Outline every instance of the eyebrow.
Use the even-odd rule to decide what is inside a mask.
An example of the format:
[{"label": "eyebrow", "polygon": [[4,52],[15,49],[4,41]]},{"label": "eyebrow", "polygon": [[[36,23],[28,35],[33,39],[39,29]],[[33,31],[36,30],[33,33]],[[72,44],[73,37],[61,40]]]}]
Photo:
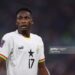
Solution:
[{"label": "eyebrow", "polygon": [[23,16],[19,15],[21,16],[16,16],[19,17],[32,17],[30,16]]}]

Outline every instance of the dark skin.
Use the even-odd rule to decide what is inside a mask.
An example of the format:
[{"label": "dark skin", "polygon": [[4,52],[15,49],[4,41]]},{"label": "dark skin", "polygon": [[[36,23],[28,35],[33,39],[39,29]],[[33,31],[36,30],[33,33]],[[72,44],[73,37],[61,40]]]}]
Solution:
[{"label": "dark skin", "polygon": [[[20,11],[17,15],[16,24],[18,27],[18,32],[24,36],[25,37],[29,38],[30,36],[30,30],[33,23],[32,17],[30,12],[26,11],[22,10],[24,11]],[[46,67],[44,60],[43,62],[39,63],[38,62],[39,74],[42,75],[49,75],[49,74]],[[1,57],[0,60],[2,63],[5,62]]]},{"label": "dark skin", "polygon": [[18,32],[24,36],[26,37],[30,37],[30,32],[31,26],[33,23],[32,17],[30,12],[26,11],[22,11],[17,14],[16,24],[18,27]]},{"label": "dark skin", "polygon": [[40,75],[50,75],[50,74],[45,64],[45,62],[42,62],[38,64],[39,72]]},{"label": "dark skin", "polygon": [[6,69],[6,65],[4,64],[6,64],[4,59],[2,58],[0,58],[0,71],[2,69]]}]

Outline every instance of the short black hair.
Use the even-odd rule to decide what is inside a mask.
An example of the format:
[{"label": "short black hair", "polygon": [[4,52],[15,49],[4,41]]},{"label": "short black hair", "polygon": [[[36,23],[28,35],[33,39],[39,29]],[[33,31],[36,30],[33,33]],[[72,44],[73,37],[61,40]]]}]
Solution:
[{"label": "short black hair", "polygon": [[32,11],[28,8],[21,8],[16,12],[16,16],[19,12],[23,11],[26,11],[32,14]]}]

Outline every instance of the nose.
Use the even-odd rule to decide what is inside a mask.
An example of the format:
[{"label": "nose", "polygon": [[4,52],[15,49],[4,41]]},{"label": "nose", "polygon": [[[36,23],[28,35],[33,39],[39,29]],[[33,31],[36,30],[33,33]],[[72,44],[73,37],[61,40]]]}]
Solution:
[{"label": "nose", "polygon": [[24,19],[21,20],[22,23],[26,23],[26,20]]}]

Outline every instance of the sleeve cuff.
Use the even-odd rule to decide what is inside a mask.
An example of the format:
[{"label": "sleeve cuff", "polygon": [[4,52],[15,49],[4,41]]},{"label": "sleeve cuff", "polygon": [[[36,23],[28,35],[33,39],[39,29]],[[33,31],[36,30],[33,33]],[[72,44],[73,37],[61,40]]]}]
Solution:
[{"label": "sleeve cuff", "polygon": [[0,58],[5,59],[3,60],[7,60],[7,57],[2,54],[0,54]]},{"label": "sleeve cuff", "polygon": [[45,57],[44,59],[39,60],[39,63],[41,63],[45,61]]}]

